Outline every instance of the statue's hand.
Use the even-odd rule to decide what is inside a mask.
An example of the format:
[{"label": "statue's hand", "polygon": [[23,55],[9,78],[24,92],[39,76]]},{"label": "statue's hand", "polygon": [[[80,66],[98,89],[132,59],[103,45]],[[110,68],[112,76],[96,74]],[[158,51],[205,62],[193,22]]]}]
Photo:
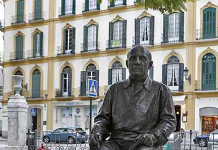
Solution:
[{"label": "statue's hand", "polygon": [[94,148],[92,149],[96,148],[100,148],[101,142],[102,144],[103,139],[102,132],[101,134],[100,130],[98,126],[94,126],[91,132],[91,135],[89,137],[89,144],[90,148]]},{"label": "statue's hand", "polygon": [[141,145],[145,145],[146,146],[151,147],[158,141],[154,134],[144,134],[140,137],[141,143]]}]

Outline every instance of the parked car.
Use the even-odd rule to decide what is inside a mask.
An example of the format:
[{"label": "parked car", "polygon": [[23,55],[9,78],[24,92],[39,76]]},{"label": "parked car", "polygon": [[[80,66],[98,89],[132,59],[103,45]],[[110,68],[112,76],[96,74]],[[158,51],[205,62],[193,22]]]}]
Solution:
[{"label": "parked car", "polygon": [[[206,134],[202,135],[198,135],[194,140],[193,138],[194,143],[199,145],[201,147],[206,147],[208,145],[209,137],[213,135],[214,133],[218,133],[218,129],[214,130],[213,132]],[[212,137],[211,138],[212,140]]]},{"label": "parked car", "polygon": [[45,134],[43,137],[43,142],[47,143],[52,142],[58,142],[58,143],[62,142],[66,142],[70,144],[76,143],[80,142],[78,143],[85,143],[88,138],[88,136],[85,131],[81,128],[59,128],[55,130],[50,133]]}]

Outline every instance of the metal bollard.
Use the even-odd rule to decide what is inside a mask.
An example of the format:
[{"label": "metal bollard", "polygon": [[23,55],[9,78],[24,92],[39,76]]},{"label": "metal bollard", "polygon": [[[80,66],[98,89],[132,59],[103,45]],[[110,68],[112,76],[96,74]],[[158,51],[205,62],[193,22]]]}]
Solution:
[{"label": "metal bollard", "polygon": [[191,145],[192,141],[192,130],[190,130],[190,150],[191,150],[191,148],[192,146],[191,147],[192,143]]}]

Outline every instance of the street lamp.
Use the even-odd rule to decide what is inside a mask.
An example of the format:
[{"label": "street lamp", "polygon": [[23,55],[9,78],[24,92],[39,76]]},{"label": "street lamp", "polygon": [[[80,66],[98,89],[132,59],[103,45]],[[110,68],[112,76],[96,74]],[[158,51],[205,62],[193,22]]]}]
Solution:
[{"label": "street lamp", "polygon": [[189,71],[186,66],[184,70],[183,69],[184,73],[185,79],[189,81],[189,84],[191,84],[191,75],[188,76],[188,71]]}]

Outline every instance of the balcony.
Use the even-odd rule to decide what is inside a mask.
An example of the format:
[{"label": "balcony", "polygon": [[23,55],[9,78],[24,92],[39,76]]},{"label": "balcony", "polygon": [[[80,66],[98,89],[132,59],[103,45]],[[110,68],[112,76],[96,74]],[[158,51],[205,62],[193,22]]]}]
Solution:
[{"label": "balcony", "polygon": [[126,3],[124,3],[124,0],[115,0],[112,2],[108,1],[108,9],[111,9],[119,7],[125,7],[126,5]]},{"label": "balcony", "polygon": [[170,33],[168,33],[168,39],[166,39],[168,40],[164,39],[163,34],[161,36],[161,40],[162,42],[160,43],[164,44],[168,44],[177,43],[183,42],[185,41],[181,41],[179,38],[179,33],[178,35],[174,35]]},{"label": "balcony", "polygon": [[[36,99],[43,99],[44,98],[43,95],[43,91],[42,90],[38,91],[32,91],[34,92],[30,91],[26,91],[25,89],[21,89],[23,90],[20,92],[20,95],[24,96],[27,100]],[[12,97],[10,96],[15,95],[15,92],[13,91],[8,93],[8,97]]]},{"label": "balcony", "polygon": [[[67,50],[64,50],[62,46],[57,46],[57,56],[59,56],[63,55],[61,56],[66,55],[71,55],[76,53],[71,49]],[[76,45],[72,46],[75,47],[75,46]]]},{"label": "balcony", "polygon": [[214,32],[212,28],[211,28],[207,30],[206,31],[201,29],[196,30],[196,40],[203,40],[214,39],[218,38],[218,27],[217,29],[216,27]]},{"label": "balcony", "polygon": [[97,6],[97,4],[94,6],[90,7],[90,4],[88,8],[85,7],[85,3],[83,3],[83,13],[87,13],[92,12],[100,11],[100,7]]},{"label": "balcony", "polygon": [[213,92],[218,90],[217,86],[218,84],[218,80],[215,81],[215,82],[211,80],[207,80],[206,82],[202,84],[202,81],[198,80],[196,81],[195,82],[195,91],[204,92]]},{"label": "balcony", "polygon": [[112,49],[125,49],[126,47],[126,38],[124,43],[123,40],[107,40],[106,45],[107,43],[106,48],[107,49],[109,49],[107,50]]},{"label": "balcony", "polygon": [[64,11],[63,12],[62,7],[59,7],[59,17],[65,17],[75,15],[75,11],[76,5],[73,9],[73,5],[69,5],[65,6]]},{"label": "balcony", "polygon": [[[44,55],[43,56],[44,48],[43,50],[39,50],[38,52],[33,53],[34,50],[27,50],[27,59],[38,59],[43,57]],[[41,55],[40,52],[40,51],[42,51]]]},{"label": "balcony", "polygon": [[16,15],[11,17],[11,25],[22,25],[26,23],[26,15],[24,14],[22,15]]},{"label": "balcony", "polygon": [[[149,40],[141,41],[136,41],[135,37],[133,37],[132,42],[132,46],[136,46],[136,45],[140,44],[140,45],[148,47],[146,46],[152,46],[154,44],[150,44]],[[138,44],[136,44],[137,42]],[[141,39],[141,38],[140,37],[140,39]]]},{"label": "balcony", "polygon": [[0,31],[4,31],[3,30],[5,26],[4,21],[2,20],[0,20]]},{"label": "balcony", "polygon": [[35,22],[39,22],[44,20],[45,12],[43,11],[38,11],[40,12],[35,12],[29,13],[28,19],[30,23]]},{"label": "balcony", "polygon": [[100,44],[100,42],[96,43],[97,42],[89,42],[85,43],[81,43],[81,49],[82,49],[81,53],[83,53],[96,52],[100,50],[98,49]]},{"label": "balcony", "polygon": [[55,92],[55,97],[57,98],[61,98],[74,97],[73,92],[72,90],[70,96],[67,92],[67,94],[62,93],[61,90],[62,89],[56,89]]},{"label": "balcony", "polygon": [[24,60],[25,52],[26,51],[18,51],[16,52],[10,52],[10,56],[9,57],[10,61],[13,61]]}]

